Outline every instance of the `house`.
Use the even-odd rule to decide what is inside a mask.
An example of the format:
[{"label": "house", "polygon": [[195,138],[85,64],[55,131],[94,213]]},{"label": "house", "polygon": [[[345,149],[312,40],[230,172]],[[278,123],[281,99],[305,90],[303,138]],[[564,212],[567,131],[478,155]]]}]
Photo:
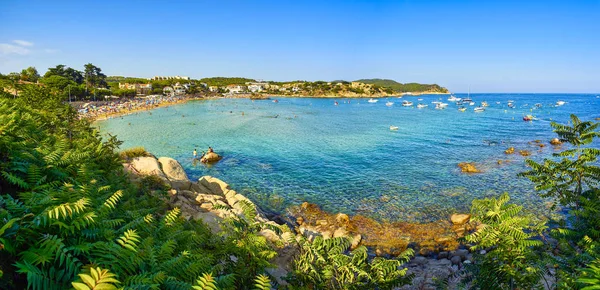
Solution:
[{"label": "house", "polygon": [[217,86],[210,86],[208,87],[210,92],[217,92],[219,89],[219,87]]},{"label": "house", "polygon": [[231,84],[232,85],[228,85],[226,89],[229,93],[236,94],[241,93],[245,91],[245,87],[244,86]]},{"label": "house", "polygon": [[131,90],[135,90],[137,95],[145,95],[151,92],[153,88],[151,83],[145,84],[139,84],[131,83],[133,84],[127,83],[119,83],[119,89]]},{"label": "house", "polygon": [[174,89],[172,88],[174,87],[167,86],[163,88],[163,94],[169,96],[173,96],[175,93]]},{"label": "house", "polygon": [[187,84],[181,85],[180,83],[176,83],[173,87],[174,93],[176,95],[181,95],[186,93],[186,92],[189,88],[189,84]]},{"label": "house", "polygon": [[260,92],[264,90],[269,84],[267,83],[260,82],[258,83],[247,83],[248,85],[248,90],[252,92]]}]

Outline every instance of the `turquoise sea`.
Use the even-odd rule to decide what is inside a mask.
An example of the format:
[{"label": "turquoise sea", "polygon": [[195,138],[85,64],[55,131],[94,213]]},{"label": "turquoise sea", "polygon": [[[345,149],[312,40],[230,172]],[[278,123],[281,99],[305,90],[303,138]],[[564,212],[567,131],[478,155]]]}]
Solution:
[{"label": "turquoise sea", "polygon": [[[490,104],[485,112],[477,113],[468,104],[466,112],[459,112],[455,104],[447,101],[448,95],[406,96],[402,98],[381,98],[376,104],[363,99],[281,98],[277,104],[271,100],[223,99],[196,101],[98,122],[101,132],[115,135],[124,142],[121,149],[142,146],[157,156],[170,156],[181,162],[192,180],[207,174],[220,178],[267,210],[284,214],[287,207],[306,201],[318,204],[328,211],[361,214],[381,220],[396,221],[431,221],[446,217],[451,213],[468,211],[472,199],[497,195],[509,191],[514,201],[543,214],[545,206],[527,179],[517,177],[517,173],[526,170],[523,157],[518,154],[505,155],[504,150],[512,146],[518,150],[530,150],[533,159],[540,160],[555,151],[548,141],[555,136],[550,126],[551,121],[567,123],[572,112],[585,121],[600,117],[600,99],[596,95],[574,94],[470,94],[478,106],[484,100]],[[225,158],[213,166],[193,162],[192,151],[196,148],[200,152],[211,146]],[[465,161],[474,162],[485,172],[471,175],[460,173],[457,163]],[[441,100],[450,104],[445,110],[436,110],[431,102]],[[538,119],[527,123],[521,119],[529,113]],[[402,107],[402,100],[413,101],[414,107]],[[533,144],[533,140],[543,140],[544,149]],[[416,109],[417,103],[429,104],[428,108]],[[553,106],[559,99],[568,103],[562,106]],[[507,100],[514,100],[515,108],[508,108]],[[389,129],[391,125],[400,127],[396,132]],[[535,103],[542,103],[542,108],[535,108]],[[500,165],[497,160],[511,160]],[[395,102],[392,106],[386,106],[387,101]],[[599,147],[597,142],[591,146]]]}]

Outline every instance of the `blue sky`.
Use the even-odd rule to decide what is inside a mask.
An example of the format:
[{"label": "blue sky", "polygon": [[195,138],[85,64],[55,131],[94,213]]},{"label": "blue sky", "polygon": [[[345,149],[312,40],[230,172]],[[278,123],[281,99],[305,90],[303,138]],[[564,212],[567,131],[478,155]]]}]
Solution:
[{"label": "blue sky", "polygon": [[215,76],[239,76],[269,80],[353,80],[361,78],[388,78],[403,82],[437,83],[455,92],[466,92],[470,85],[472,92],[600,92],[600,1],[301,1],[34,1],[0,0],[0,72],[5,74],[33,65],[42,73],[60,63],[82,70],[84,64],[90,62],[102,68],[105,74],[146,77],[157,75],[183,75],[195,78]]}]

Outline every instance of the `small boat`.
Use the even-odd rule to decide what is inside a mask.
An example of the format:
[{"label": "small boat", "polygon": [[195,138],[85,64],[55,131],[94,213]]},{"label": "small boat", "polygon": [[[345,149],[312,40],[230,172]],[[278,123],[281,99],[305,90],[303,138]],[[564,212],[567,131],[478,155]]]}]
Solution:
[{"label": "small boat", "polygon": [[469,103],[474,101],[469,97],[465,98],[463,98],[462,101],[466,103]]},{"label": "small boat", "polygon": [[488,107],[489,105],[486,101],[482,101],[484,102],[481,102],[481,106],[484,107]]},{"label": "small boat", "polygon": [[473,111],[478,112],[483,112],[485,111],[485,107],[477,107],[473,109],[475,110]]},{"label": "small boat", "polygon": [[461,98],[458,98],[453,95],[451,95],[448,99],[448,101],[452,102],[456,102],[461,101]]},{"label": "small boat", "polygon": [[397,131],[399,127],[395,126],[390,126],[390,130],[395,131]]},{"label": "small boat", "polygon": [[530,121],[534,120],[534,116],[530,115],[527,115],[523,117],[523,120],[526,121]]},{"label": "small boat", "polygon": [[561,106],[567,103],[565,102],[560,100],[556,102],[556,106]]},{"label": "small boat", "polygon": [[461,107],[457,109],[461,112],[465,112],[466,111],[466,107]]},{"label": "small boat", "polygon": [[437,101],[433,101],[430,103],[435,104],[440,104],[443,102]]},{"label": "small boat", "polygon": [[514,103],[516,101],[512,100],[508,100],[508,103]]},{"label": "small boat", "polygon": [[461,101],[457,101],[455,104],[458,106],[462,106],[464,103]]},{"label": "small boat", "polygon": [[508,103],[508,107],[511,108],[515,108],[515,105],[512,103]]},{"label": "small boat", "polygon": [[409,106],[413,106],[413,103],[409,101],[406,101],[406,100],[402,102],[402,106],[409,107]]},{"label": "small boat", "polygon": [[422,98],[418,98],[418,101],[423,101],[423,99]]},{"label": "small boat", "polygon": [[272,101],[275,103],[277,103],[280,102],[276,99]]},{"label": "small boat", "polygon": [[389,101],[386,103],[386,106],[391,107],[394,103]]},{"label": "small boat", "polygon": [[377,100],[372,98],[367,101],[370,103],[376,103],[379,101]]},{"label": "small boat", "polygon": [[336,100],[334,103],[335,106],[338,106],[339,104]]},{"label": "small boat", "polygon": [[449,105],[446,103],[437,103],[435,108],[438,109],[444,109]]},{"label": "small boat", "polygon": [[420,104],[420,102],[417,106],[417,108],[419,108],[420,109],[421,108],[425,108],[429,106],[426,104]]},{"label": "small boat", "polygon": [[536,102],[535,107],[540,108],[543,106],[541,103],[537,103]]},{"label": "small boat", "polygon": [[472,101],[470,102],[469,103],[470,106],[474,106],[475,104],[476,103]]},{"label": "small boat", "polygon": [[497,104],[501,104],[498,100],[496,103]]}]

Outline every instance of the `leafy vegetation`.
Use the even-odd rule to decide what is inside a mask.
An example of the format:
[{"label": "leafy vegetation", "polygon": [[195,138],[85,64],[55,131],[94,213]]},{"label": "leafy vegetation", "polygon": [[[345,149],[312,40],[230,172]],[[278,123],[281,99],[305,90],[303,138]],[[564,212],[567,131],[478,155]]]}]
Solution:
[{"label": "leafy vegetation", "polygon": [[237,77],[213,77],[209,78],[203,78],[197,81],[201,83],[205,83],[209,86],[217,86],[221,87],[229,85],[245,85],[245,83],[250,82],[256,82],[256,80],[252,79]]},{"label": "leafy vegetation", "polygon": [[325,239],[319,236],[311,243],[305,239],[301,239],[301,251],[294,263],[294,275],[292,279],[296,279],[297,284],[304,286],[310,286],[319,289],[390,289],[410,284],[412,276],[406,274],[407,269],[398,269],[401,265],[409,260],[414,253],[412,249],[408,249],[395,259],[375,258],[369,262],[366,247],[361,246],[351,252],[346,254],[351,245],[351,240],[344,237]]},{"label": "leafy vegetation", "polygon": [[540,236],[545,228],[544,222],[533,222],[534,218],[521,213],[522,207],[514,204],[508,204],[510,197],[506,193],[497,198],[493,198],[473,201],[471,210],[473,223],[478,224],[477,230],[464,238],[469,243],[475,244],[471,247],[471,251],[490,250],[487,254],[476,257],[476,263],[473,267],[477,269],[471,273],[470,282],[476,285],[478,289],[530,289],[537,285],[541,271],[537,267],[535,254],[533,248],[542,246],[542,242],[533,238]]}]

